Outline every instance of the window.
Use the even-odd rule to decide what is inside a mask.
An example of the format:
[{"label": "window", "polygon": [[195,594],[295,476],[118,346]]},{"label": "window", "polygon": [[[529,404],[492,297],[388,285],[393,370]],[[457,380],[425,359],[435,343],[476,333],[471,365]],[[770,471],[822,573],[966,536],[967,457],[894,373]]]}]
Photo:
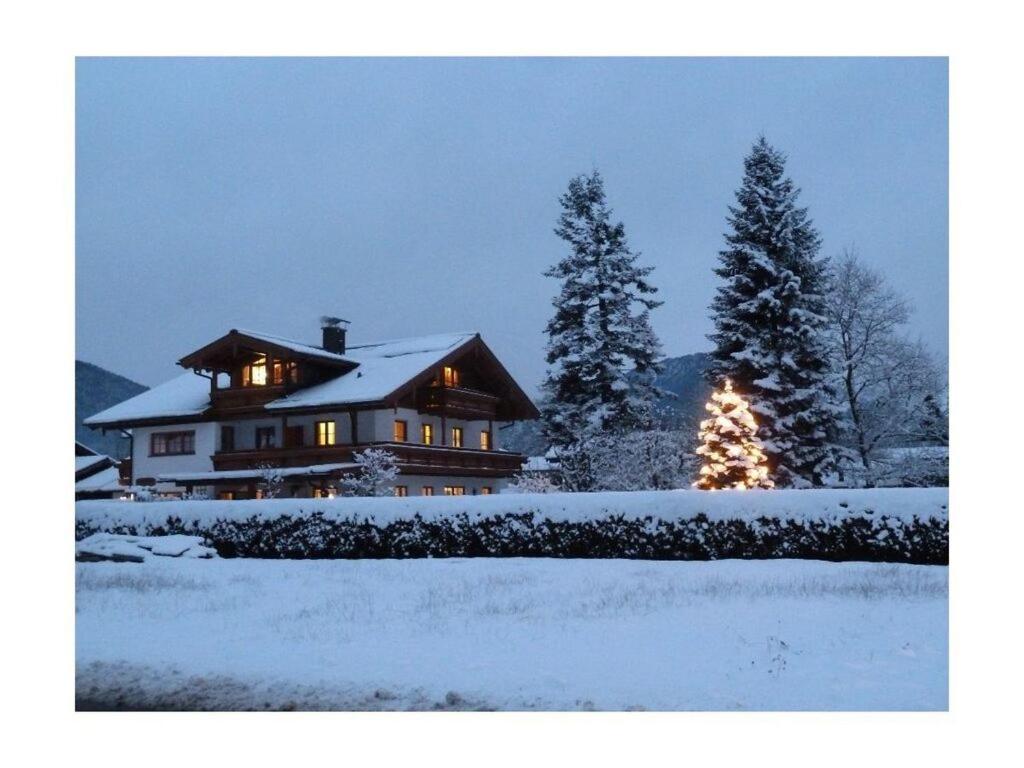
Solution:
[{"label": "window", "polygon": [[302,425],[285,426],[284,435],[284,441],[285,447],[300,447],[304,445],[304,429]]},{"label": "window", "polygon": [[336,444],[336,421],[320,421],[316,422],[316,446],[332,446]]},{"label": "window", "polygon": [[460,496],[465,495],[465,486],[444,486],[444,495],[449,496]]},{"label": "window", "polygon": [[421,490],[421,496],[434,496],[434,488],[431,486],[423,486]]},{"label": "window", "polygon": [[234,500],[236,494],[232,491],[220,491],[217,495],[217,500]]},{"label": "window", "polygon": [[491,450],[491,442],[490,438],[491,436],[489,430],[483,430],[480,434],[480,446],[481,450]]},{"label": "window", "polygon": [[443,383],[445,387],[450,387],[452,388],[459,387],[459,379],[460,381],[459,371],[455,368],[451,366],[443,366]]},{"label": "window", "polygon": [[427,445],[433,445],[433,424],[421,424],[421,443]]},{"label": "window", "polygon": [[221,441],[220,442],[220,447],[221,451],[231,452],[235,450],[235,431],[233,426],[223,425],[220,430]]},{"label": "window", "polygon": [[195,453],[194,443],[195,431],[183,431],[181,432],[164,432],[151,434],[150,456],[185,455]]},{"label": "window", "polygon": [[483,486],[480,490],[481,495],[491,495],[492,493],[492,488],[488,486]]},{"label": "window", "polygon": [[258,427],[255,431],[256,450],[273,448],[275,445],[275,427]]},{"label": "window", "polygon": [[295,384],[299,383],[299,370],[297,362],[290,362],[286,364],[287,377],[289,382]]},{"label": "window", "polygon": [[408,497],[408,487],[403,485],[395,485],[394,488],[394,496],[399,497]]},{"label": "window", "polygon": [[463,447],[463,429],[460,427],[452,427],[452,442],[451,440],[452,447],[460,448]]},{"label": "window", "polygon": [[282,384],[284,380],[284,365],[282,361],[274,360],[272,367],[272,383],[276,385]]},{"label": "window", "polygon": [[265,356],[261,356],[254,362],[243,367],[243,386],[265,386],[267,383],[267,361]]},{"label": "window", "polygon": [[393,430],[393,440],[396,442],[407,442],[407,422],[404,420],[395,420]]}]

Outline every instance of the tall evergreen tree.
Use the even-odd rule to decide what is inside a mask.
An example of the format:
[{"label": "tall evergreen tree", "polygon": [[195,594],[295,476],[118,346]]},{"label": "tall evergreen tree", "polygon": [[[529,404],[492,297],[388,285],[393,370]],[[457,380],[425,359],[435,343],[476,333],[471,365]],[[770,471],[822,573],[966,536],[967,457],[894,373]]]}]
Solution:
[{"label": "tall evergreen tree", "polygon": [[560,200],[562,211],[555,233],[569,245],[569,252],[544,275],[563,281],[559,295],[553,301],[556,313],[547,326],[549,370],[543,386],[548,398],[542,411],[546,438],[554,445],[565,448],[602,432],[617,432],[646,427],[650,421],[657,390],[652,381],[659,370],[660,345],[650,325],[649,311],[662,303],[650,297],[658,290],[647,279],[653,268],[637,266],[637,255],[628,249],[623,223],[612,223],[600,174],[596,171],[572,179]]},{"label": "tall evergreen tree", "polygon": [[720,266],[714,271],[725,281],[718,289],[711,307],[715,330],[709,337],[715,344],[708,376],[715,385],[728,378],[749,397],[773,478],[779,486],[802,487],[821,484],[825,475],[833,470],[840,454],[833,441],[839,412],[831,383],[824,293],[828,282],[828,260],[819,257],[820,239],[805,209],[796,205],[799,191],[785,174],[785,156],[760,137],[744,162],[744,177],[728,220],[732,230],[726,237],[727,248],[719,253]]}]

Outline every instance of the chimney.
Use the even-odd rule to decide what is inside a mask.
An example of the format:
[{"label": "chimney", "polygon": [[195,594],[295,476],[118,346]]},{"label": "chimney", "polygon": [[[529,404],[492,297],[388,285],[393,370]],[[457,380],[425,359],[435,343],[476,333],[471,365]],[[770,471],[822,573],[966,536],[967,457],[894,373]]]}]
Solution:
[{"label": "chimney", "polygon": [[344,355],[346,348],[346,334],[348,321],[340,318],[329,316],[324,316],[320,318],[322,331],[322,348],[327,351],[334,353]]}]

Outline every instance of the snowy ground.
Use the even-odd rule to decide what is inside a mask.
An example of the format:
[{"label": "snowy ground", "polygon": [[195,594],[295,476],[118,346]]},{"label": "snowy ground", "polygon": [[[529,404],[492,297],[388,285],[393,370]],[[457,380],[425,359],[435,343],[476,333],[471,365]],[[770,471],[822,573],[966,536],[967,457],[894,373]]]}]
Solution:
[{"label": "snowy ground", "polygon": [[804,561],[655,562],[615,560],[484,559],[351,561],[155,560],[140,563],[77,563],[77,695],[79,708],[269,709],[947,709],[947,571],[946,567]]}]

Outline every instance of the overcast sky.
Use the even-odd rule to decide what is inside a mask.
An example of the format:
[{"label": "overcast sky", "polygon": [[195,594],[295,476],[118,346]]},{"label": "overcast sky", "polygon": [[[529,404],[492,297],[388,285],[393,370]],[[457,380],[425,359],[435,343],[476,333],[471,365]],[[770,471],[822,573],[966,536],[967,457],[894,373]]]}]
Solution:
[{"label": "overcast sky", "polygon": [[82,59],[77,64],[77,357],[152,386],[177,374],[176,359],[235,327],[318,341],[320,314],[334,314],[351,320],[350,343],[447,331],[478,330],[527,390],[534,393],[545,369],[543,331],[558,286],[541,274],[564,250],[552,231],[559,212],[557,199],[572,175],[600,168],[611,205],[661,292],[653,323],[669,356],[707,350],[707,307],[717,283],[712,271],[745,154],[760,132],[789,155],[788,168],[831,256],[852,245],[917,307],[910,331],[945,358],[948,344],[947,68],[945,59]]}]

